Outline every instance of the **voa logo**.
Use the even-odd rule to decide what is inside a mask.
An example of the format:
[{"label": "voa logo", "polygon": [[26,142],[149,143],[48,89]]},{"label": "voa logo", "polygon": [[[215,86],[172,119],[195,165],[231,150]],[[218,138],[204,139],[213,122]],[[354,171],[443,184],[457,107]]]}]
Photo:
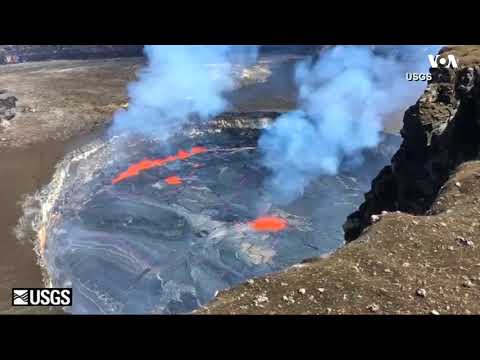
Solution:
[{"label": "voa logo", "polygon": [[434,68],[442,67],[447,68],[454,68],[454,69],[458,68],[458,65],[456,59],[453,55],[448,55],[446,58],[439,55],[428,55],[428,57],[431,67]]},{"label": "voa logo", "polygon": [[[456,58],[451,54],[444,57],[440,55],[434,55],[428,54],[428,58],[431,68],[452,68],[454,69],[458,68],[458,64]],[[428,81],[432,80],[432,75],[429,73],[416,73],[406,72],[406,79],[409,81]]]}]

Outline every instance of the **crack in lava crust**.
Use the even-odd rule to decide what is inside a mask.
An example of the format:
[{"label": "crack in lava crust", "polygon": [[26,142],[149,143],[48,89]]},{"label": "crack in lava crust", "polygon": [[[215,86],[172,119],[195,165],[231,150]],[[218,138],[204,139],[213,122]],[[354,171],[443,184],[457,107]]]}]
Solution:
[{"label": "crack in lava crust", "polygon": [[138,175],[142,172],[153,168],[158,167],[164,166],[172,162],[180,160],[184,160],[189,158],[195,155],[203,153],[207,151],[207,149],[203,147],[194,147],[189,151],[181,150],[175,155],[160,159],[152,159],[154,160],[145,159],[139,162],[132,165],[125,171],[121,173],[112,180],[112,184],[115,184],[119,182]]}]

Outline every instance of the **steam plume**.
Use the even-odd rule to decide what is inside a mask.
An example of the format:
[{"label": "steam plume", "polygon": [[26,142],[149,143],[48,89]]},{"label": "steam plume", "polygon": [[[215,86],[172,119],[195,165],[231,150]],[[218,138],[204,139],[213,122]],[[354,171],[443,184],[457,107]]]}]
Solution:
[{"label": "steam plume", "polygon": [[380,139],[380,133],[385,115],[400,111],[416,100],[426,83],[408,82],[405,78],[405,72],[428,72],[429,64],[426,54],[434,54],[439,51],[439,46],[339,46],[322,53],[317,61],[311,59],[299,63],[296,69],[295,78],[299,91],[299,108],[295,111],[284,114],[268,129],[262,135],[259,141],[259,146],[263,156],[263,164],[273,172],[265,185],[274,202],[287,203],[300,196],[312,179],[320,175],[332,175],[337,173],[342,162],[346,160],[358,163],[362,161],[360,154],[361,150],[376,146]]},{"label": "steam plume", "polygon": [[111,130],[114,134],[129,132],[138,132],[144,135],[155,135],[156,137],[167,138],[193,115],[201,119],[216,115],[226,109],[228,104],[224,97],[225,93],[233,88],[232,68],[233,64],[249,65],[256,61],[257,53],[257,46],[232,46],[172,45],[166,46],[155,45],[145,47],[144,51],[148,59],[148,66],[140,73],[138,81],[129,86],[128,91],[130,101],[128,110],[121,110],[115,116],[113,126]]}]

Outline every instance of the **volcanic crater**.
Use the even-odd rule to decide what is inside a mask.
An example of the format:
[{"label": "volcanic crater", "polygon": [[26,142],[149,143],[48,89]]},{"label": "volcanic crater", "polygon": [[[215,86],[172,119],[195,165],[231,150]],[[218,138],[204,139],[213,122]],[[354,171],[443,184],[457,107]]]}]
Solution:
[{"label": "volcanic crater", "polygon": [[207,122],[185,126],[168,143],[135,135],[110,138],[92,143],[68,155],[58,166],[52,181],[38,197],[42,210],[32,215],[36,230],[41,234],[38,249],[49,285],[74,288],[73,306],[65,310],[74,313],[188,313],[213,299],[218,292],[253,277],[284,269],[303,260],[330,252],[344,243],[342,225],[346,216],[361,203],[363,193],[370,187],[371,175],[379,171],[389,160],[401,141],[397,136],[384,134],[382,141],[377,148],[364,151],[365,165],[355,167],[345,164],[337,176],[321,176],[308,186],[302,197],[288,205],[280,206],[273,203],[263,185],[270,174],[261,164],[257,141],[263,129],[273,122],[281,113],[256,111],[223,113]]}]

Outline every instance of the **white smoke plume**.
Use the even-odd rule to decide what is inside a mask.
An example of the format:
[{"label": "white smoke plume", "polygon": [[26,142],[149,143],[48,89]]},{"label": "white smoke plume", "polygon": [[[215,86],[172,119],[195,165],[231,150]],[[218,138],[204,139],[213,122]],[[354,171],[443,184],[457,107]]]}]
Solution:
[{"label": "white smoke plume", "polygon": [[262,135],[259,141],[263,164],[273,172],[265,185],[268,193],[275,203],[288,203],[302,195],[305,188],[315,177],[322,175],[333,175],[337,173],[342,162],[347,161],[358,163],[362,161],[360,153],[363,149],[375,147],[379,142],[385,116],[401,110],[414,103],[425,87],[425,83],[408,82],[405,77],[406,72],[428,72],[429,66],[427,55],[437,53],[441,46],[338,46],[321,53],[317,60],[309,59],[298,64],[296,70],[295,79],[299,90],[298,109],[283,115],[268,129]]},{"label": "white smoke plume", "polygon": [[236,64],[247,66],[253,64],[256,60],[258,51],[256,46],[204,45],[151,45],[143,48],[149,62],[146,68],[140,73],[138,81],[131,84],[128,89],[128,93],[130,100],[128,110],[120,110],[115,116],[111,132],[116,135],[128,132],[133,132],[165,139],[183,124],[189,120],[192,115],[203,120],[218,114],[228,108],[228,103],[223,94],[233,89],[232,66]]}]

